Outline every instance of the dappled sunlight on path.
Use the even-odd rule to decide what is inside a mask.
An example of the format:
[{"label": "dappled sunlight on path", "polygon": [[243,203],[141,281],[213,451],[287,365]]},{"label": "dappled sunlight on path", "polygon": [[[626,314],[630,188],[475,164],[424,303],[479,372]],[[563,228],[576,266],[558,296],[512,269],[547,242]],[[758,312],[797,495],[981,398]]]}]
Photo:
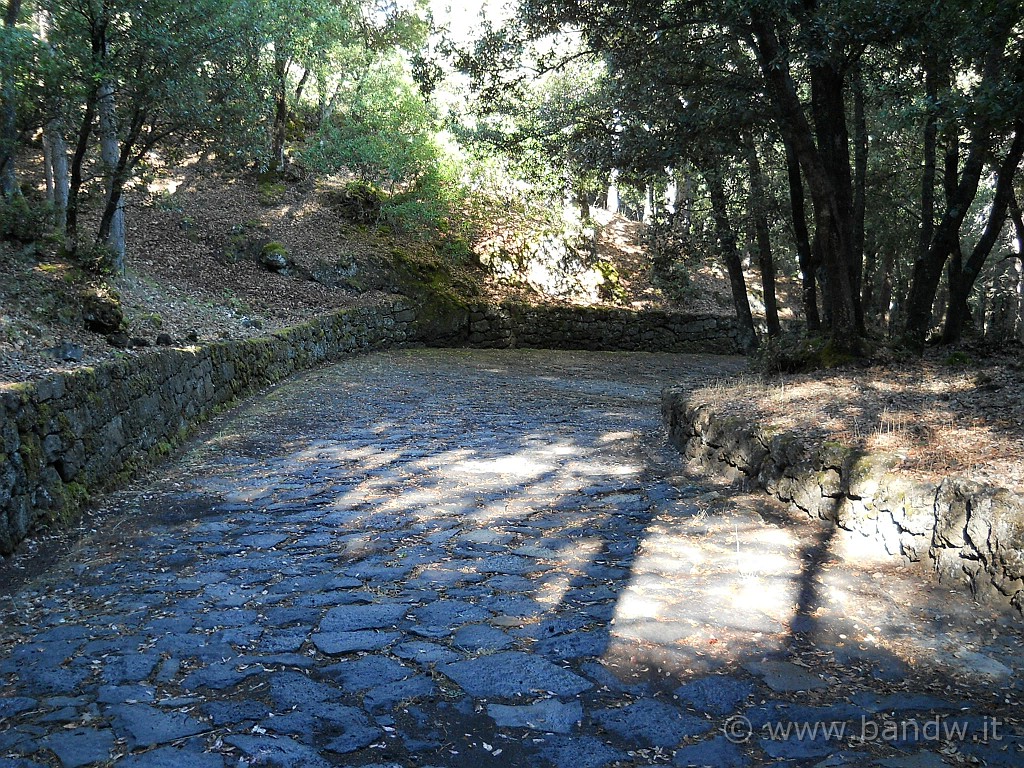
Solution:
[{"label": "dappled sunlight on path", "polygon": [[[765,725],[790,720],[947,716],[1012,718],[1020,687],[1018,620],[976,612],[891,562],[844,560],[842,541],[822,526],[796,520],[764,498],[686,475],[658,424],[658,394],[663,385],[727,375],[738,362],[670,355],[412,350],[371,355],[296,378],[222,420],[154,485],[120,496],[147,520],[139,537],[116,543],[101,536],[84,543],[75,563],[5,603],[9,654],[0,657],[1,711],[20,715],[0,725],[4,751],[46,759],[134,754],[140,760],[172,759],[217,767],[264,760],[281,765],[587,766],[677,764],[755,766],[776,758],[816,765],[825,755],[848,750],[853,764],[911,753],[1017,759],[1017,736],[987,744],[779,737]],[[750,729],[739,736],[727,730],[739,721]],[[992,691],[994,682],[1009,691],[1005,702]]]}]

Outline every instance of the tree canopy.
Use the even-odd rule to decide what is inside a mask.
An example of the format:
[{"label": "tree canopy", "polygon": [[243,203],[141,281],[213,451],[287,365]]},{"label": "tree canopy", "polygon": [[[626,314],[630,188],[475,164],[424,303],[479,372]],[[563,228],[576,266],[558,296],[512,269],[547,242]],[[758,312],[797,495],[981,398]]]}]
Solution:
[{"label": "tree canopy", "polygon": [[[1013,0],[922,2],[915,0],[696,0],[523,0],[497,25],[483,20],[472,46],[439,36],[424,5],[360,0],[201,0],[186,4],[161,0],[7,0],[0,46],[0,195],[11,219],[21,208],[18,166],[28,147],[41,138],[53,184],[54,219],[72,252],[109,248],[115,269],[122,263],[124,190],[144,173],[153,154],[208,145],[227,159],[281,175],[297,159],[317,173],[351,172],[393,197],[392,210],[441,228],[461,226],[437,205],[470,207],[470,189],[480,193],[484,165],[531,183],[531,194],[549,200],[574,199],[582,215],[607,188],[645,215],[655,230],[675,230],[679,252],[714,249],[726,264],[746,347],[782,333],[775,293],[776,273],[800,275],[798,318],[840,355],[860,355],[872,337],[887,333],[918,352],[941,321],[941,339],[951,343],[985,322],[982,280],[996,253],[1021,253],[1012,236],[1022,234],[1019,169],[1024,151],[1024,7]],[[93,233],[81,232],[81,189],[101,183],[106,201]],[[752,263],[761,278],[765,328],[755,328],[746,285]],[[456,70],[470,77],[467,89],[452,84]]]}]

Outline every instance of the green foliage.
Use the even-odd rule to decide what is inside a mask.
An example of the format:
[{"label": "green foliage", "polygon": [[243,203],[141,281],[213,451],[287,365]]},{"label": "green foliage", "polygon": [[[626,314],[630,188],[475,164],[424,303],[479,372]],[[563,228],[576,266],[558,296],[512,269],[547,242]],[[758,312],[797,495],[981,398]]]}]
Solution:
[{"label": "green foliage", "polygon": [[627,295],[623,286],[617,269],[612,263],[598,259],[595,266],[605,281],[598,288],[601,298],[606,301],[614,301],[621,302],[626,300]]},{"label": "green foliage", "polygon": [[32,201],[20,194],[9,199],[0,197],[0,240],[12,240],[24,243],[31,243],[42,239],[50,229],[52,217],[52,207],[48,203]]},{"label": "green foliage", "polygon": [[409,75],[398,60],[383,61],[366,73],[308,149],[306,156],[314,166],[327,172],[350,171],[364,181],[379,185],[391,191],[401,186],[412,186],[432,168],[438,157],[433,141],[434,117],[428,105],[422,100]]},{"label": "green foliage", "polygon": [[324,174],[353,174],[358,181],[345,188],[346,207],[358,210],[356,220],[368,220],[368,213],[376,213],[377,222],[405,232],[434,236],[443,231],[459,236],[465,232],[465,218],[456,214],[467,202],[467,194],[461,181],[462,168],[457,148],[445,139],[439,130],[435,113],[417,88],[405,63],[396,57],[382,57],[347,93],[332,118],[323,125],[318,136],[308,144],[302,158],[307,165]]},{"label": "green foliage", "polygon": [[114,274],[117,255],[108,244],[101,242],[92,242],[92,243],[80,245],[74,253],[74,258],[81,267],[93,275],[101,275],[108,276]]},{"label": "green foliage", "polygon": [[262,248],[261,253],[265,256],[279,256],[287,258],[288,254],[287,248],[279,242],[275,241],[272,241],[265,244]]}]

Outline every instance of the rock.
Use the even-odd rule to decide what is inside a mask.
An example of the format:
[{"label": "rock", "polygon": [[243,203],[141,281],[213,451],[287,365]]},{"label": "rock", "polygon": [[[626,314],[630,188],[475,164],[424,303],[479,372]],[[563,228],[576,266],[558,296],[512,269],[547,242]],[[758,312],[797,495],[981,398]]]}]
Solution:
[{"label": "rock", "polygon": [[710,740],[682,747],[675,752],[673,765],[679,768],[742,768],[749,763],[737,745],[728,741],[724,736],[718,736]]},{"label": "rock", "polygon": [[247,721],[260,721],[270,713],[268,706],[262,702],[250,699],[238,699],[231,701],[211,701],[200,706],[203,713],[209,717],[214,726],[233,725]]},{"label": "rock", "polygon": [[781,661],[765,661],[763,662],[752,662],[744,665],[747,670],[763,679],[766,685],[774,691],[779,692],[808,691],[822,689],[828,687],[827,683],[804,668],[789,662]]},{"label": "rock", "polygon": [[578,701],[564,703],[557,699],[545,699],[529,705],[521,706],[513,706],[497,704],[488,704],[487,712],[499,727],[528,728],[545,732],[567,734],[582,719],[583,713],[582,704]]},{"label": "rock", "polygon": [[454,663],[444,666],[441,671],[471,695],[483,698],[512,698],[516,696],[529,695],[538,691],[548,691],[561,696],[575,695],[592,687],[592,683],[565,669],[538,657],[519,652],[510,651]]},{"label": "rock", "polygon": [[376,687],[366,693],[363,700],[364,708],[371,713],[379,715],[389,711],[400,703],[431,697],[436,693],[436,688],[430,679],[421,675],[406,680],[402,680]]},{"label": "rock", "polygon": [[259,263],[269,271],[281,273],[285,271],[289,265],[287,250],[282,244],[275,241],[273,241],[263,246],[259,258]]},{"label": "rock", "polygon": [[347,693],[354,694],[385,684],[395,682],[406,678],[413,674],[414,670],[395,660],[382,656],[365,656],[358,659],[339,663],[326,668],[325,672],[341,685]]},{"label": "rock", "polygon": [[57,360],[71,362],[80,362],[84,356],[84,349],[79,345],[71,342],[65,341],[55,347],[46,350]]},{"label": "rock", "polygon": [[183,765],[192,768],[224,768],[224,759],[221,755],[174,747],[162,747],[137,755],[129,755],[118,761],[117,765],[121,768],[178,768]]},{"label": "rock", "polygon": [[110,758],[110,753],[115,743],[114,736],[110,730],[99,730],[87,728],[80,728],[69,731],[54,733],[43,740],[42,745],[55,753],[60,760],[63,768],[73,768],[106,761]]},{"label": "rock", "polygon": [[983,678],[995,681],[1008,681],[1013,675],[1013,670],[1000,662],[982,653],[965,649],[958,649],[949,656],[945,656],[944,660],[951,665],[959,667],[968,673]]},{"label": "rock", "polygon": [[675,690],[675,695],[697,711],[717,715],[725,715],[735,711],[740,703],[753,692],[753,685],[746,681],[724,676],[711,676],[691,681]]},{"label": "rock", "polygon": [[121,330],[124,322],[124,316],[119,302],[116,298],[102,294],[94,290],[90,290],[82,295],[82,305],[84,325],[87,330],[105,335],[115,333]]},{"label": "rock", "polygon": [[392,653],[399,658],[429,665],[449,663],[456,661],[460,658],[458,654],[442,646],[425,641],[414,640],[406,642],[396,646],[392,649]]},{"label": "rock", "polygon": [[559,736],[548,737],[538,748],[539,754],[557,768],[602,768],[615,761],[630,759],[626,754],[605,744],[593,737]]},{"label": "rock", "polygon": [[170,346],[174,343],[172,338],[169,334],[165,333],[157,334],[156,341],[157,346]]},{"label": "rock", "polygon": [[683,739],[703,734],[715,727],[710,721],[687,714],[673,706],[655,699],[645,698],[624,707],[599,710],[593,714],[594,720],[606,729],[630,741],[661,747],[672,748],[678,745]]},{"label": "rock", "polygon": [[336,727],[341,726],[342,734],[334,738],[326,744],[326,750],[334,753],[345,754],[367,747],[382,735],[382,731],[372,723],[365,713],[351,707],[351,717],[346,721],[341,723],[335,722],[331,723]]},{"label": "rock", "polygon": [[131,340],[128,334],[120,331],[106,335],[107,342],[112,346],[119,349],[127,349],[131,344]]},{"label": "rock", "polygon": [[319,755],[315,749],[303,745],[286,736],[278,736],[262,735],[258,736],[244,735],[230,735],[223,740],[236,747],[245,755],[264,764],[274,765],[283,768],[330,768],[330,764]]},{"label": "rock", "polygon": [[349,605],[336,607],[329,610],[320,623],[320,632],[324,634],[391,627],[396,625],[405,615],[406,609],[405,605],[385,604],[372,604],[370,605]]},{"label": "rock", "polygon": [[126,704],[112,707],[111,711],[116,729],[126,738],[130,748],[147,747],[171,742],[208,731],[210,726],[181,712],[164,712],[145,704]]},{"label": "rock", "polygon": [[319,632],[312,635],[311,640],[316,647],[323,653],[327,655],[337,655],[361,651],[373,651],[380,650],[397,641],[403,636],[397,632],[384,632],[373,630],[361,630],[359,631],[333,632]]},{"label": "rock", "polygon": [[37,701],[32,698],[19,696],[17,697],[0,697],[0,721],[33,709],[37,707]]},{"label": "rock", "polygon": [[932,752],[921,752],[916,754],[893,757],[879,760],[873,764],[885,768],[947,768],[949,765],[940,755]]},{"label": "rock", "polygon": [[148,338],[144,337],[131,337],[130,342],[131,346],[136,347],[144,348],[152,346],[152,342]]},{"label": "rock", "polygon": [[465,626],[458,630],[453,639],[456,646],[472,651],[489,650],[500,650],[506,648],[512,643],[512,639],[498,628],[487,625],[474,624]]}]

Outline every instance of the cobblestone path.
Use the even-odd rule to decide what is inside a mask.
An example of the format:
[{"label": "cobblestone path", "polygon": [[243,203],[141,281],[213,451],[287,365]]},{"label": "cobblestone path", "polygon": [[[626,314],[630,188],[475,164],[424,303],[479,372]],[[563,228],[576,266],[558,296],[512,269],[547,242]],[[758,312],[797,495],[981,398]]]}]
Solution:
[{"label": "cobblestone path", "polygon": [[906,768],[972,764],[1022,766],[1020,617],[992,615],[890,563],[859,559],[846,541],[755,496],[688,476],[659,425],[658,392],[667,383],[700,382],[738,370],[739,362],[676,355],[411,350],[370,355],[298,377],[220,420],[156,479],[112,498],[128,515],[105,516],[68,558],[0,600],[0,767],[110,765],[144,767],[309,766],[675,766],[872,765]]}]

